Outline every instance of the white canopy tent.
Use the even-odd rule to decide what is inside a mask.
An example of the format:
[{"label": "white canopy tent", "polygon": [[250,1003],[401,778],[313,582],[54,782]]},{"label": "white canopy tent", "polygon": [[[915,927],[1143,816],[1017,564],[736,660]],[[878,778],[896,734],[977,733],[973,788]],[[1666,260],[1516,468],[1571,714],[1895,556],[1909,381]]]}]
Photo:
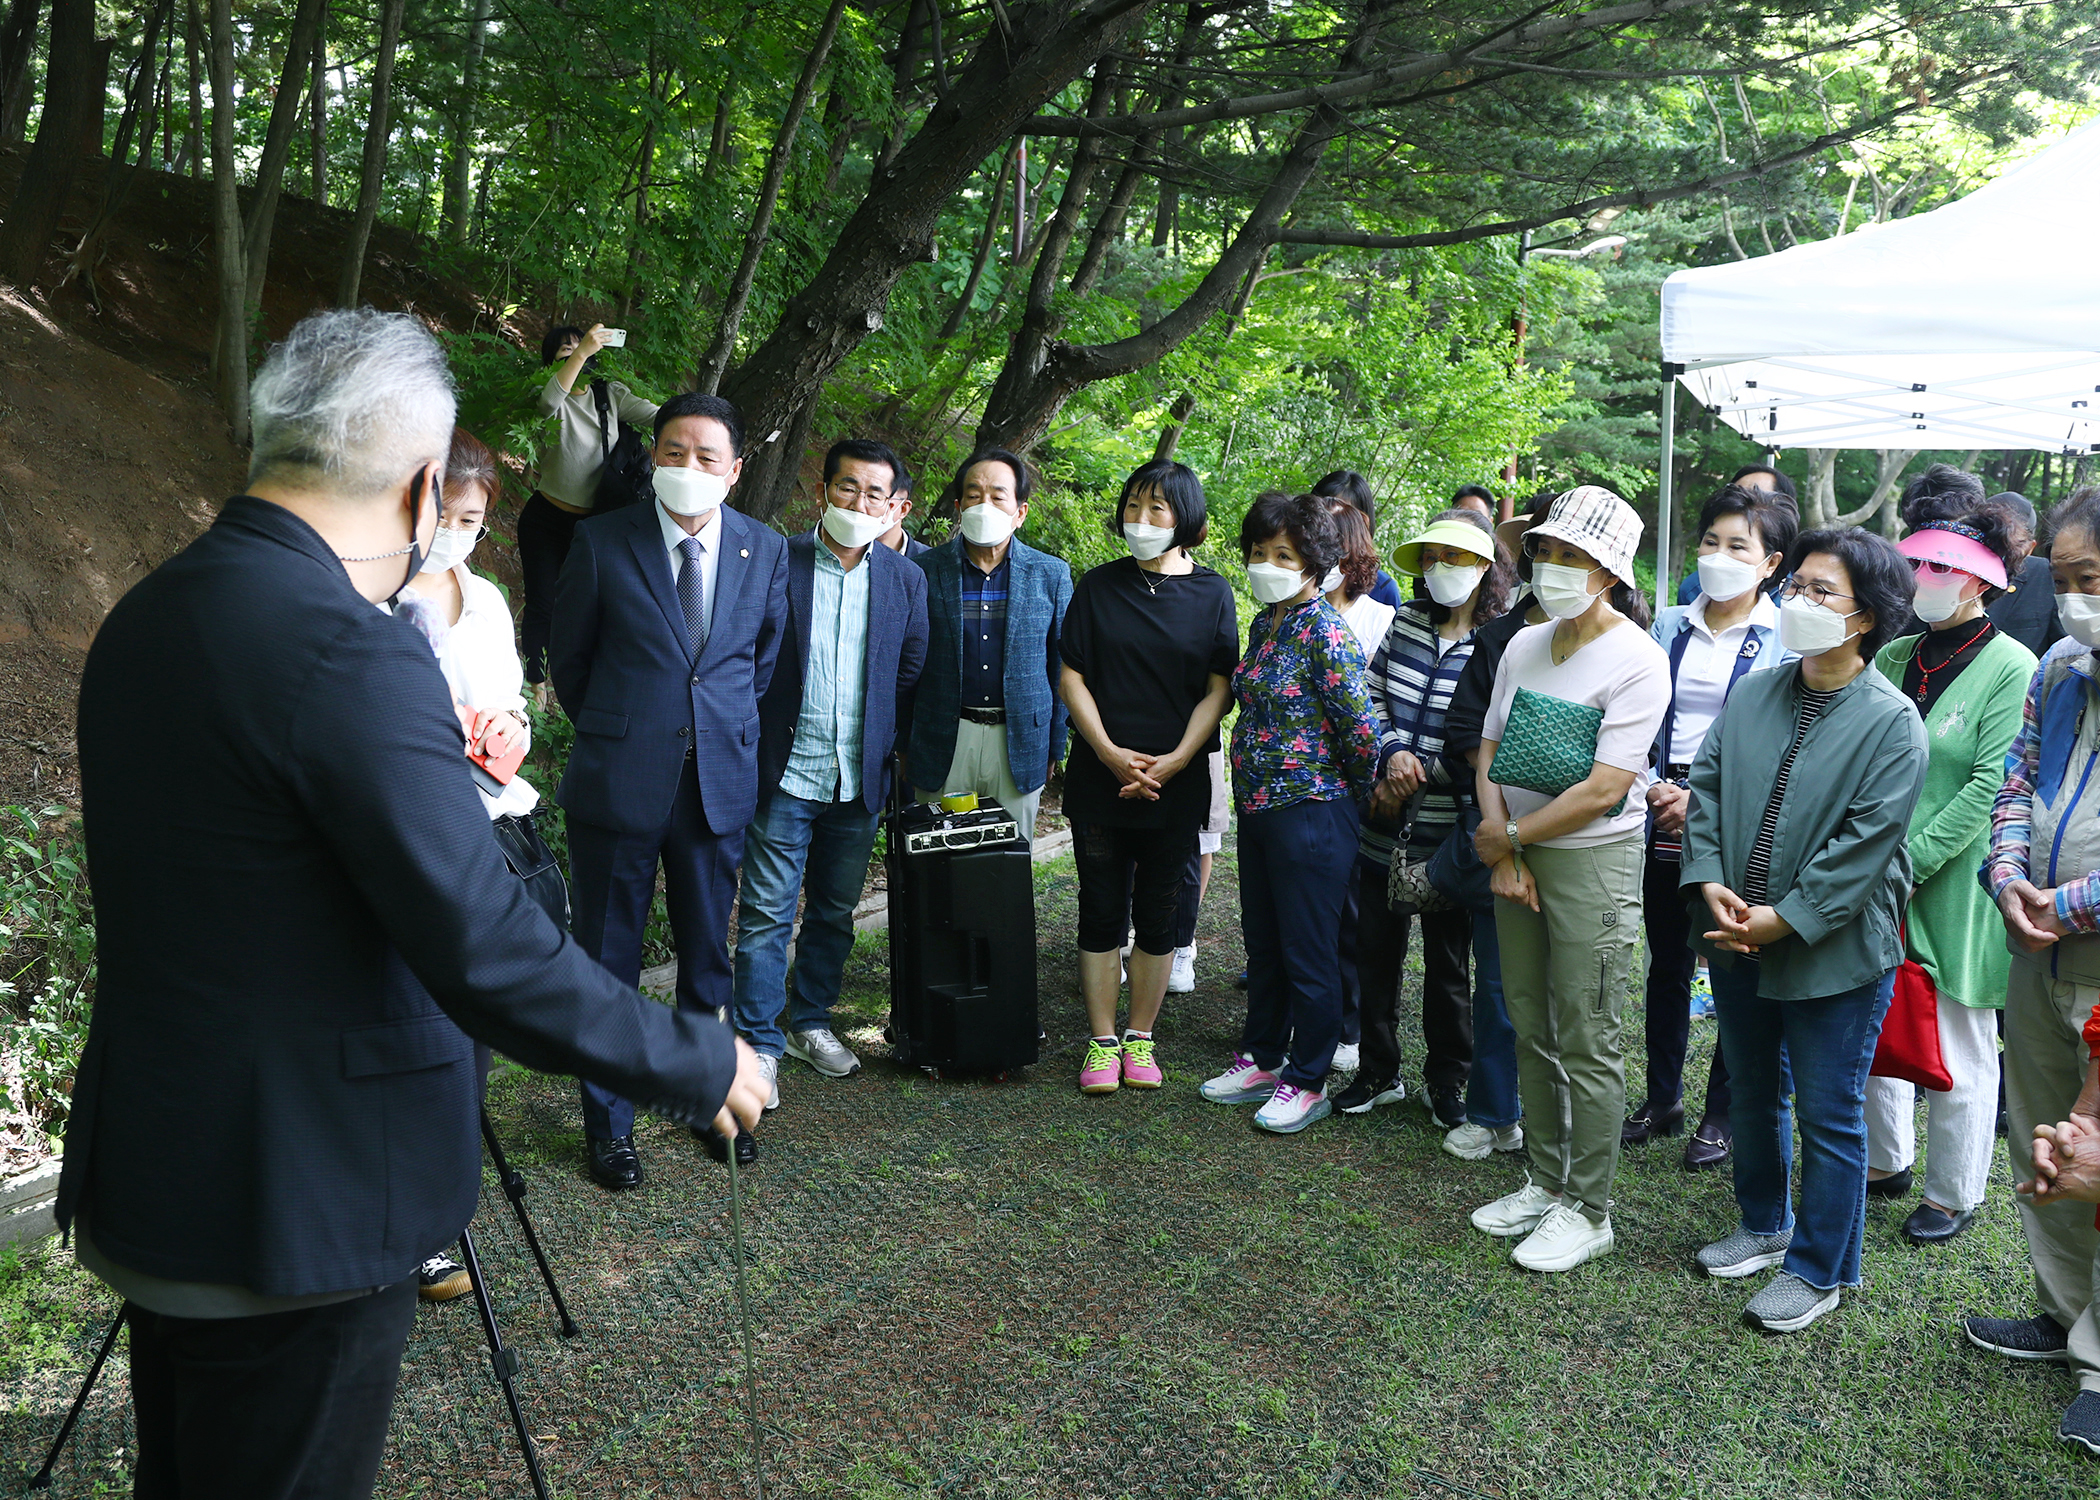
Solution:
[{"label": "white canopy tent", "polygon": [[[1731,427],[1769,448],[2034,448],[2073,453],[2100,451],[2100,298],[2093,269],[2100,232],[2100,123],[2096,121],[1956,202],[1930,212],[1751,260],[1679,271],[1662,288],[1661,339],[1665,371]],[[1663,400],[1658,547],[1658,604],[1669,594],[1675,381]]]}]

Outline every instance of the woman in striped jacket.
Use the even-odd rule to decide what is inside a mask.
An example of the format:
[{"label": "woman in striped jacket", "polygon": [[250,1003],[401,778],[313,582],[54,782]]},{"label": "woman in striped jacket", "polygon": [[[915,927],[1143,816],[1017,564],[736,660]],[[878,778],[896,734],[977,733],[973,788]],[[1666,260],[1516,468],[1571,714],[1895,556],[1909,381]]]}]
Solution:
[{"label": "woman in striped jacket", "polygon": [[[1379,721],[1381,770],[1370,813],[1359,827],[1356,956],[1361,998],[1361,1064],[1355,1081],[1335,1099],[1343,1113],[1360,1114],[1406,1098],[1396,1029],[1399,980],[1409,940],[1409,918],[1390,909],[1386,893],[1392,859],[1426,861],[1458,822],[1465,789],[1446,769],[1443,752],[1444,721],[1452,692],[1471,655],[1476,627],[1504,611],[1514,575],[1484,516],[1455,508],[1439,514],[1424,531],[1394,553],[1397,566],[1425,578],[1430,598],[1411,600],[1398,610],[1370,665],[1369,685]],[[1421,914],[1424,953],[1423,1028],[1427,1051],[1423,1073],[1428,1104],[1446,1131],[1465,1122],[1464,1091],[1473,1056],[1467,957],[1473,928],[1470,911],[1458,909]]]}]

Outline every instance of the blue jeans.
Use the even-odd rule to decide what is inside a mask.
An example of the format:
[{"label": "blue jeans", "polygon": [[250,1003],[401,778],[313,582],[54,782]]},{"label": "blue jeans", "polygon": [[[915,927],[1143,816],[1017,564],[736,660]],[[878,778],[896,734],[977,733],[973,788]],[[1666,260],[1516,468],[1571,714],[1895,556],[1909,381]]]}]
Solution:
[{"label": "blue jeans", "polygon": [[1500,956],[1493,911],[1472,914],[1472,939],[1475,967],[1475,981],[1472,998],[1472,1064],[1466,1088],[1466,1118],[1472,1123],[1499,1130],[1516,1123],[1522,1115],[1517,1069],[1515,1034],[1502,995]]},{"label": "blue jeans", "polygon": [[[734,972],[734,1028],[760,1053],[780,1057],[786,1044],[780,1018],[785,1008],[790,1031],[829,1026],[854,938],[853,913],[863,890],[878,819],[860,800],[825,803],[805,800],[775,788],[763,794],[745,843]],[[788,1005],[786,948],[794,928],[798,895],[805,898],[794,969],[792,1006]]]},{"label": "blue jeans", "polygon": [[[1865,1085],[1893,988],[1894,970],[1856,989],[1824,998],[1782,1001],[1758,997],[1758,965],[1740,960],[1709,966],[1722,1042],[1726,1049],[1732,1089],[1730,1116],[1734,1140],[1734,1184],[1743,1226],[1756,1235],[1795,1231],[1783,1268],[1819,1290],[1860,1284],[1867,1179]],[[1793,1135],[1785,1093],[1789,1064],[1803,1152],[1799,1221],[1790,1205]]]},{"label": "blue jeans", "polygon": [[1247,1019],[1240,1050],[1262,1067],[1280,1070],[1285,1081],[1302,1088],[1322,1088],[1341,1036],[1344,988],[1338,955],[1345,893],[1354,875],[1357,813],[1354,802],[1346,797],[1333,800],[1309,800],[1241,815],[1239,843],[1240,897],[1249,975]]}]

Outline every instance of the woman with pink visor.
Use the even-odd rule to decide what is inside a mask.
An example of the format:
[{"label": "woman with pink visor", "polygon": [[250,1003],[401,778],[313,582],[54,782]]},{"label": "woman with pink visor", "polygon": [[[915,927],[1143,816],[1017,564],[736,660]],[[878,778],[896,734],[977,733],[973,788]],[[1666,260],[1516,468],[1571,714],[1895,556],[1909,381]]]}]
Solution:
[{"label": "woman with pink visor", "polygon": [[[2010,960],[1998,911],[1975,875],[1988,854],[1991,807],[2004,775],[2004,755],[2021,725],[2024,691],[2038,663],[2026,646],[1997,630],[1984,612],[2017,573],[2016,519],[2005,507],[1962,495],[1921,496],[1905,509],[1910,532],[1897,547],[1916,567],[1914,611],[1922,630],[1899,637],[1876,654],[1875,665],[1913,703],[1924,720],[1929,757],[1925,782],[1907,831],[1915,882],[1907,920],[1906,957],[1920,965],[1937,989],[1938,1041],[1953,1088],[1929,1092],[1923,1200],[1904,1222],[1904,1234],[1914,1245],[1945,1243],[1968,1228],[1985,1196],[1994,1144],[1999,1070],[1997,1012],[2004,1004]],[[1876,1076],[1866,1085],[1869,1195],[1905,1197],[1914,1182],[1915,1089],[1908,1081]]]}]

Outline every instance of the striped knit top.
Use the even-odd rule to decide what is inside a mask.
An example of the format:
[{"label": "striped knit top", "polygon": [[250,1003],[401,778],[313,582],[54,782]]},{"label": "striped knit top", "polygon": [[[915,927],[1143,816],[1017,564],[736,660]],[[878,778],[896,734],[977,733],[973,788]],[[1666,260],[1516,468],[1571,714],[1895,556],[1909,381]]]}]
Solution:
[{"label": "striped knit top", "polygon": [[1808,688],[1804,679],[1799,686],[1799,706],[1792,740],[1777,770],[1773,788],[1764,810],[1759,829],[1746,863],[1741,898],[1751,906],[1770,904],[1767,887],[1777,823],[1793,766],[1809,729],[1836,695],[1837,690],[1819,691]]},{"label": "striped knit top", "polygon": [[[1456,641],[1446,641],[1429,618],[1427,602],[1418,600],[1401,605],[1372,659],[1368,676],[1379,729],[1379,773],[1395,750],[1412,753],[1429,774],[1426,786],[1415,807],[1409,846],[1413,860],[1426,859],[1457,824],[1463,787],[1454,781],[1443,754],[1445,720],[1454,689],[1472,654],[1476,635],[1470,631]],[[1379,866],[1389,866],[1399,830],[1394,824],[1366,816],[1359,830],[1359,857]]]}]

